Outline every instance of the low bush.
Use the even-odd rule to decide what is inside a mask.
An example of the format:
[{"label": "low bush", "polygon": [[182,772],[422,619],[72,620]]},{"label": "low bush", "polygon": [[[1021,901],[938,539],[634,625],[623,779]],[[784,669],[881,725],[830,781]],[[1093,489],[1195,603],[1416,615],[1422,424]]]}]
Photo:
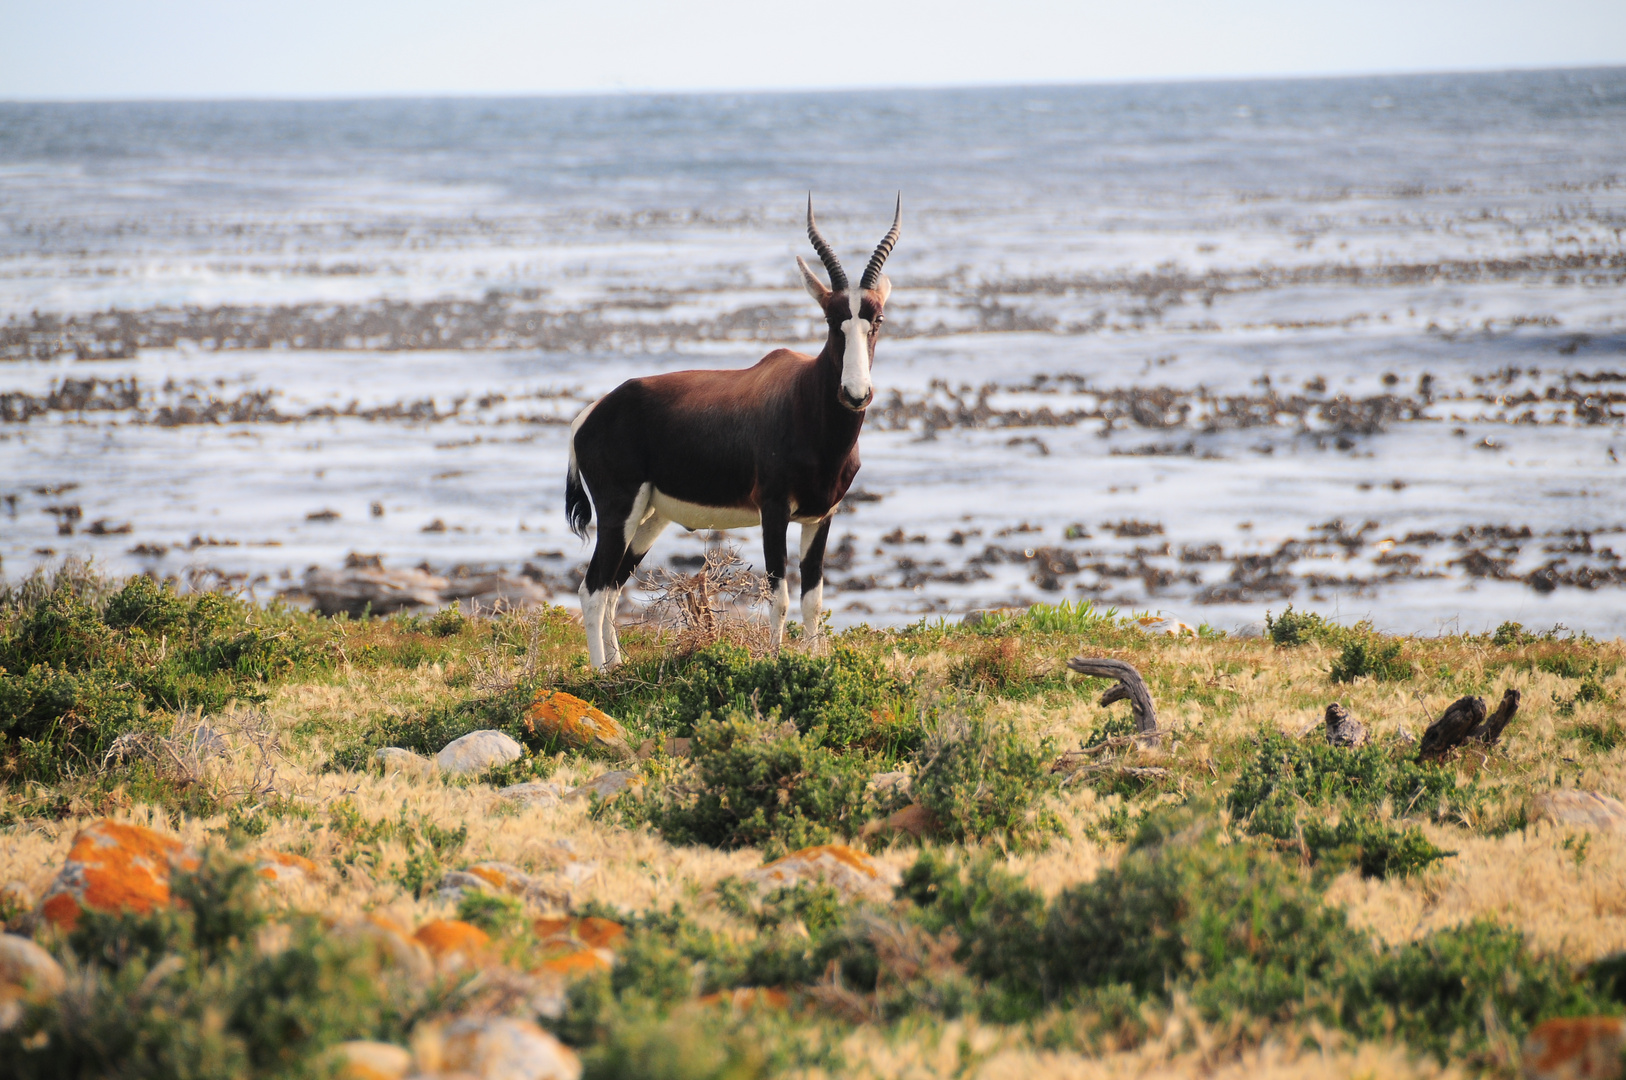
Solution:
[{"label": "low bush", "polygon": [[[1453,770],[1410,760],[1378,744],[1349,749],[1314,740],[1296,741],[1277,733],[1263,734],[1255,757],[1244,765],[1227,800],[1230,811],[1248,832],[1306,852],[1312,860],[1357,866],[1368,876],[1411,873],[1449,855],[1428,841],[1415,826],[1402,828],[1376,818],[1385,801],[1400,815],[1416,812],[1443,822],[1478,804],[1482,795],[1474,784],[1459,787]],[[1329,824],[1330,811],[1341,814],[1339,824]]]},{"label": "low bush", "polygon": [[630,825],[647,823],[673,844],[702,844],[722,848],[759,846],[771,855],[854,835],[874,809],[864,793],[873,770],[860,755],[840,755],[821,745],[817,737],[761,717],[735,713],[727,719],[704,718],[694,727],[693,760],[641,798],[623,798],[605,809]]},{"label": "low bush", "polygon": [[1047,768],[1055,753],[1050,740],[1036,747],[1025,742],[1008,723],[996,724],[979,717],[943,719],[917,754],[912,789],[914,797],[937,819],[940,837],[954,842],[996,838],[1007,847],[1016,850],[1042,846],[1061,825],[1043,801],[1054,784]]},{"label": "low bush", "polygon": [[1357,640],[1348,642],[1331,666],[1330,677],[1333,682],[1347,683],[1368,675],[1379,681],[1403,681],[1414,676],[1415,669],[1411,662],[1401,659],[1402,643],[1398,641],[1383,643],[1372,640]]},{"label": "low bush", "polygon": [[1313,642],[1336,647],[1344,644],[1351,639],[1351,635],[1363,633],[1370,628],[1364,623],[1352,629],[1338,625],[1313,612],[1295,611],[1290,603],[1280,616],[1273,616],[1267,611],[1265,620],[1267,637],[1278,646],[1291,647]]}]

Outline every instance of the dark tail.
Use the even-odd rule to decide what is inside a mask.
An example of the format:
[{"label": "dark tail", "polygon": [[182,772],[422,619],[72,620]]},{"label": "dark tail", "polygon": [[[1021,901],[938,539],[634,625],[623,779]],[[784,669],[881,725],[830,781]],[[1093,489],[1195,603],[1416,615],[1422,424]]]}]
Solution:
[{"label": "dark tail", "polygon": [[583,540],[587,539],[589,527],[592,521],[593,509],[588,493],[582,481],[580,472],[573,457],[567,472],[565,497],[566,501],[566,515],[571,531]]}]

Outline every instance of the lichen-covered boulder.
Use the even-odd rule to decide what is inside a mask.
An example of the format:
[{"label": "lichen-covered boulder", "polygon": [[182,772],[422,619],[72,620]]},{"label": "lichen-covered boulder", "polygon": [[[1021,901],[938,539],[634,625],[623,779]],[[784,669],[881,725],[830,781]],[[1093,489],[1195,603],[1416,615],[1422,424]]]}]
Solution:
[{"label": "lichen-covered boulder", "polygon": [[747,873],[744,879],[757,884],[764,892],[818,882],[829,885],[845,898],[863,897],[883,902],[890,900],[901,881],[901,875],[896,869],[846,845],[824,845],[800,850]]},{"label": "lichen-covered boulder", "polygon": [[789,995],[784,990],[768,987],[742,987],[716,992],[699,997],[695,1003],[701,1006],[726,1005],[736,1012],[750,1012],[759,1010],[784,1011],[789,1009],[791,1002]]},{"label": "lichen-covered boulder", "polygon": [[175,868],[195,869],[198,855],[177,839],[140,826],[103,819],[89,823],[76,834],[63,867],[45,897],[41,910],[46,919],[61,929],[73,929],[83,908],[109,912],[128,910],[144,913],[170,902],[170,876]]},{"label": "lichen-covered boulder", "polygon": [[60,965],[48,952],[28,938],[10,934],[0,934],[0,1033],[9,1030],[21,1020],[26,1002],[59,994],[66,985],[65,973]]},{"label": "lichen-covered boulder", "polygon": [[1552,1018],[1537,1025],[1526,1038],[1522,1052],[1524,1076],[1532,1080],[1617,1080],[1622,1076],[1622,1054],[1626,1047],[1626,1021],[1618,1017]]},{"label": "lichen-covered boulder", "polygon": [[551,735],[578,749],[599,751],[621,759],[632,756],[625,731],[615,719],[582,699],[561,691],[547,690],[537,693],[526,719],[528,729],[541,734]]},{"label": "lichen-covered boulder", "polygon": [[419,1042],[418,1067],[426,1073],[463,1074],[482,1080],[579,1080],[583,1067],[574,1052],[532,1022],[504,1017],[470,1017],[451,1022],[434,1038],[426,1037]]},{"label": "lichen-covered boulder", "polygon": [[361,917],[344,920],[333,927],[333,933],[337,938],[364,947],[372,953],[383,967],[396,970],[413,979],[427,979],[434,973],[435,965],[430,953],[423,943],[413,937],[407,927],[378,912],[373,912]]},{"label": "lichen-covered boulder", "polygon": [[435,760],[441,771],[456,775],[484,772],[490,768],[516,760],[523,755],[523,747],[507,733],[490,730],[482,730],[469,733],[454,740],[441,750]]},{"label": "lichen-covered boulder", "polygon": [[615,962],[615,952],[625,941],[626,933],[623,926],[610,920],[596,917],[543,917],[533,921],[533,930],[542,943],[546,957],[538,970],[559,975],[568,976],[609,969]]},{"label": "lichen-covered boulder", "polygon": [[434,920],[418,928],[412,937],[427,949],[439,970],[449,973],[471,967],[482,966],[489,958],[490,935],[479,928],[461,920]]}]

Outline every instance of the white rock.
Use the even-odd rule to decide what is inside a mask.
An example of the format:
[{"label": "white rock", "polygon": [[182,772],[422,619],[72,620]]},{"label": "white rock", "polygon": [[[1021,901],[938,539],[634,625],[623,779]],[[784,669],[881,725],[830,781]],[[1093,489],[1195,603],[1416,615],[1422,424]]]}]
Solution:
[{"label": "white rock", "polygon": [[0,935],[0,983],[26,987],[53,994],[61,991],[65,985],[65,974],[59,963],[44,949],[28,938],[7,933]]},{"label": "white rock", "polygon": [[1593,828],[1605,831],[1626,831],[1626,805],[1616,799],[1596,792],[1572,790],[1558,790],[1537,795],[1533,804],[1533,817],[1537,820],[1548,820],[1560,824]]},{"label": "white rock", "polygon": [[533,806],[548,807],[557,805],[562,801],[558,786],[552,783],[537,781],[533,781],[503,787],[498,793],[501,797],[514,801],[524,806]]},{"label": "white rock", "polygon": [[608,798],[630,788],[642,788],[643,779],[640,773],[634,770],[614,770],[606,773],[580,786],[573,789],[562,797],[567,801],[585,800],[595,793],[602,798]]},{"label": "white rock", "polygon": [[482,730],[469,733],[453,741],[440,751],[435,760],[440,769],[450,774],[465,774],[482,772],[490,768],[516,760],[523,755],[523,747],[508,734],[492,730]]},{"label": "white rock", "polygon": [[1263,620],[1256,620],[1237,625],[1232,632],[1232,636],[1242,639],[1256,639],[1264,637],[1267,629]]},{"label": "white rock", "polygon": [[336,1068],[334,1074],[339,1080],[398,1080],[412,1070],[412,1055],[407,1049],[392,1044],[367,1040],[352,1040],[335,1045],[322,1056]]},{"label": "white rock", "polygon": [[1159,612],[1157,615],[1147,615],[1129,620],[1134,627],[1151,636],[1197,637],[1197,630],[1188,624]]},{"label": "white rock", "polygon": [[878,794],[893,791],[903,794],[910,792],[912,785],[910,774],[902,770],[875,774],[871,779],[871,784]]},{"label": "white rock", "polygon": [[582,1070],[581,1062],[572,1051],[532,1022],[501,1017],[480,1019],[470,1018],[455,1021],[446,1028],[442,1036],[438,1071],[467,1073],[481,1080],[579,1080]]}]

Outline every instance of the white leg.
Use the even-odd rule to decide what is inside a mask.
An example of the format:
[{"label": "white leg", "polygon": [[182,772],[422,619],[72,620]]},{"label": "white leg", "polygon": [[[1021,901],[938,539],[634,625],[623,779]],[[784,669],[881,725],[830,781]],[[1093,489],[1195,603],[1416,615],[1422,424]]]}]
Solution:
[{"label": "white leg", "polygon": [[822,632],[821,621],[823,584],[822,578],[818,585],[804,593],[801,598],[801,607],[803,630],[803,639],[806,644],[813,645],[819,641]]},{"label": "white leg", "polygon": [[603,593],[602,646],[603,665],[606,669],[616,667],[621,661],[616,624],[616,617],[621,591],[620,587],[605,589]]},{"label": "white leg", "polygon": [[602,635],[602,619],[604,612],[604,590],[590,594],[584,581],[579,591],[590,666],[598,670],[605,666],[605,658]]},{"label": "white leg", "polygon": [[780,647],[789,606],[788,581],[781,577],[774,594],[770,615],[770,648],[777,651]]},{"label": "white leg", "polygon": [[[816,642],[820,634],[820,618],[822,607],[823,577],[814,589],[802,593],[801,604],[804,642],[810,645]],[[823,524],[822,522],[808,522],[801,525],[800,548],[800,558],[803,564]]]}]

